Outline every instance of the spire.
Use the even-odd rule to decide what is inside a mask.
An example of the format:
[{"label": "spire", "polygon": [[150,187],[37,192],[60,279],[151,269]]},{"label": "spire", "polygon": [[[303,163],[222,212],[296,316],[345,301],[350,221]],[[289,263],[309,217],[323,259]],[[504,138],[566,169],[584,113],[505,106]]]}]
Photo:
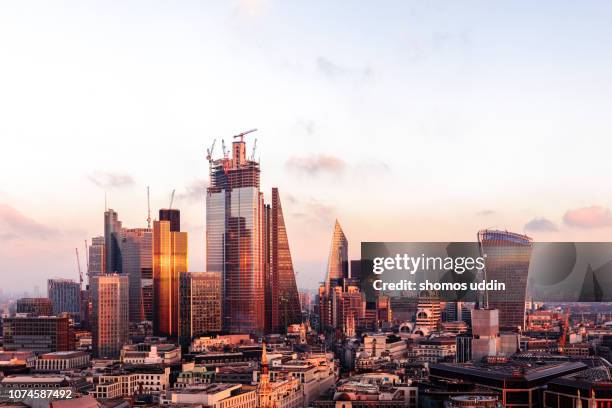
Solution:
[{"label": "spire", "polygon": [[267,352],[266,345],[264,341],[262,344],[262,350],[261,365],[262,375],[268,375],[269,369],[268,365]]}]

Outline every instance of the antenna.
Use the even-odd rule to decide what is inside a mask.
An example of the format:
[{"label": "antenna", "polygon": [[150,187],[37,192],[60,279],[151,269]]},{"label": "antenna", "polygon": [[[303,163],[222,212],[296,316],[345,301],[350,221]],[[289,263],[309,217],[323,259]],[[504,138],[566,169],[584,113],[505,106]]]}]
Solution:
[{"label": "antenna", "polygon": [[151,221],[150,202],[150,193],[149,186],[147,186],[147,228],[150,229],[151,227]]},{"label": "antenna", "polygon": [[175,194],[175,189],[172,190],[174,191],[172,191],[170,200],[169,209],[172,209],[173,202]]}]

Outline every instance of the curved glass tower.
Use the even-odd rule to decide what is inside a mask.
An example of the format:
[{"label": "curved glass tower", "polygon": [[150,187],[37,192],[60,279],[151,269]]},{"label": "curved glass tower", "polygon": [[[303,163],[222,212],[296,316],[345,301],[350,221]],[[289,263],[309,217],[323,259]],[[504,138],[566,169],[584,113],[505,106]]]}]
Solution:
[{"label": "curved glass tower", "polygon": [[487,281],[496,280],[505,284],[505,290],[485,293],[485,308],[499,309],[499,326],[505,328],[524,328],[526,291],[529,266],[533,246],[533,242],[530,237],[512,232],[496,230],[483,230],[478,233],[479,245],[481,256],[485,257],[485,271]]}]

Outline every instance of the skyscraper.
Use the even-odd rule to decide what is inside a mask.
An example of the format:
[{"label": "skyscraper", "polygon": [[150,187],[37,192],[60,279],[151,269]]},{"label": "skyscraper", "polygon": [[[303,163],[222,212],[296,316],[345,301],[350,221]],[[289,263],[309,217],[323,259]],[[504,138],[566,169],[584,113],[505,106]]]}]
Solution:
[{"label": "skyscraper", "polygon": [[93,351],[96,357],[103,358],[115,358],[119,356],[123,345],[129,340],[129,328],[128,324],[129,318],[129,291],[128,276],[115,274],[111,275],[94,276],[91,280],[92,300],[93,307],[92,328]]},{"label": "skyscraper", "polygon": [[93,237],[88,251],[88,276],[94,276],[104,274],[106,270],[105,265],[105,237],[101,236]]},{"label": "skyscraper", "polygon": [[341,285],[342,280],[349,277],[348,264],[348,241],[337,219],[335,222],[334,228],[328,261],[327,271],[325,285],[326,283],[326,289],[329,293],[330,288],[339,284]]},{"label": "skyscraper", "polygon": [[129,306],[130,310],[129,317],[130,322],[141,322],[151,315],[151,310],[145,310],[151,307],[150,298],[152,294],[152,274],[153,234],[151,229],[147,228],[135,228],[133,229],[124,229],[121,241],[122,265],[122,273],[129,277]]},{"label": "skyscraper", "polygon": [[176,232],[170,231],[170,221],[154,221],[153,228],[153,314],[154,331],[158,334],[174,337],[179,335],[179,277],[181,272],[187,272],[188,266],[187,256],[188,248],[186,232]]},{"label": "skyscraper", "polygon": [[170,221],[170,231],[175,232],[180,232],[180,211],[177,209],[159,209],[159,221]]},{"label": "skyscraper", "polygon": [[104,214],[105,262],[105,270],[107,274],[117,273],[121,273],[121,269],[122,265],[120,244],[122,231],[122,223],[118,219],[118,214],[112,209],[108,209]]},{"label": "skyscraper", "polygon": [[182,272],[180,275],[180,332],[179,337],[182,344],[189,344],[194,336],[217,332],[221,332],[221,274],[217,272]]},{"label": "skyscraper", "polygon": [[478,238],[481,254],[485,259],[485,272],[487,281],[496,280],[505,284],[506,289],[502,291],[494,291],[490,293],[485,293],[485,308],[499,309],[499,326],[503,328],[524,328],[526,291],[529,266],[533,243],[530,237],[512,232],[495,230],[483,230],[478,233]]},{"label": "skyscraper", "polygon": [[223,279],[223,330],[234,333],[263,333],[265,323],[264,271],[264,210],[262,193],[260,191],[260,172],[259,163],[246,158],[246,145],[242,136],[232,144],[232,156],[214,160],[210,157],[210,185],[207,190],[206,201],[206,268],[207,272],[221,272]]},{"label": "skyscraper", "polygon": [[68,313],[78,320],[80,319],[81,305],[81,284],[70,279],[57,279],[48,279],[48,298],[53,302],[53,314],[57,316],[63,313]]},{"label": "skyscraper", "polygon": [[268,242],[266,254],[267,260],[266,265],[269,270],[269,276],[266,280],[266,291],[269,295],[269,300],[266,304],[270,307],[270,312],[266,314],[270,320],[269,328],[272,333],[284,332],[289,324],[301,322],[301,311],[300,304],[290,250],[278,188],[272,188],[272,206],[266,206],[266,237]]}]

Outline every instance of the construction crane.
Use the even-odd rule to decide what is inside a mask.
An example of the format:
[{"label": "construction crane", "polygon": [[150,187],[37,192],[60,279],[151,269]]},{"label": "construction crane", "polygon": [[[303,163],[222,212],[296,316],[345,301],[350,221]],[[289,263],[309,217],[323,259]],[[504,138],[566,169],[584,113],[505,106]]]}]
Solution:
[{"label": "construction crane", "polygon": [[169,207],[170,211],[172,208],[173,202],[175,194],[175,190],[174,188],[171,194],[170,202]]},{"label": "construction crane", "polygon": [[216,141],[216,139],[214,139],[212,144],[210,148],[207,149],[207,157],[206,157],[209,162],[212,161],[212,156],[213,154]]},{"label": "construction crane", "polygon": [[75,248],[76,257],[78,270],[79,274],[79,280],[81,288],[82,288],[83,278],[82,269],[81,271],[80,261],[79,257],[78,248]]},{"label": "construction crane", "polygon": [[222,145],[223,157],[226,158],[227,158],[228,154],[226,147],[226,145],[224,139],[222,139]]},{"label": "construction crane", "polygon": [[151,227],[151,220],[150,201],[150,193],[149,186],[147,186],[147,228],[150,229]]},{"label": "construction crane", "polygon": [[244,136],[250,133],[257,131],[257,128],[252,128],[254,129],[251,129],[233,136],[233,138],[240,138],[241,143],[244,139]]},{"label": "construction crane", "polygon": [[253,149],[252,147],[251,161],[255,161],[254,160],[257,144],[257,138],[254,139]]}]

